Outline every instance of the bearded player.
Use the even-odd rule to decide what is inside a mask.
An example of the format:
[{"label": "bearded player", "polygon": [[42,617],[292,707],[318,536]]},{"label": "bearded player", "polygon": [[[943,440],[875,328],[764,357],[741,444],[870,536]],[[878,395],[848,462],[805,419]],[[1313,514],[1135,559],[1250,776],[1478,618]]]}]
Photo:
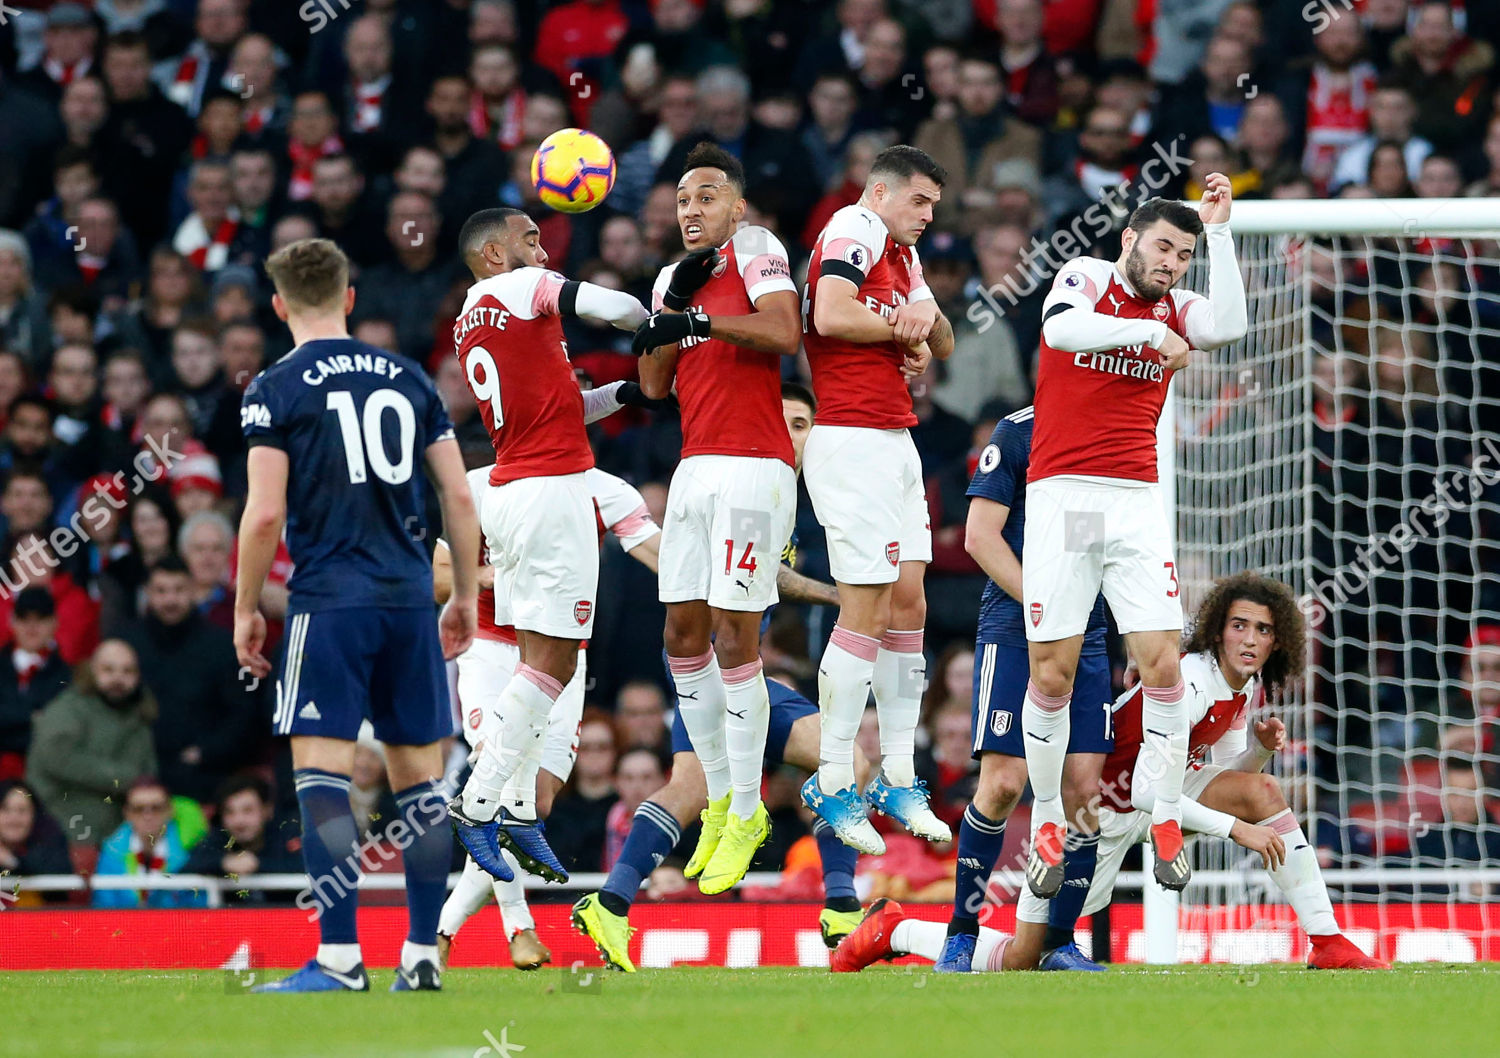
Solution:
[{"label": "bearded player", "polygon": [[[923,642],[926,610],[922,579],[933,552],[921,463],[908,430],[917,422],[906,380],[924,371],[932,356],[946,358],[953,346],[953,332],[926,285],[914,245],[931,219],[947,173],[922,151],[899,144],[876,156],[860,201],[837,211],[819,237],[810,260],[803,317],[804,339],[819,409],[805,455],[805,477],[817,517],[826,530],[829,561],[840,594],[840,612],[819,666],[819,701],[823,719],[819,769],[802,790],[803,802],[853,848],[869,854],[884,853],[884,843],[868,819],[866,801],[920,837],[939,842],[952,837],[948,827],[931,812],[925,785],[915,778],[913,751],[926,670]],[[854,741],[871,689],[877,701],[882,771],[861,796],[853,771]]]},{"label": "bearded player", "polygon": [[684,873],[706,894],[722,893],[740,880],[769,832],[769,818],[759,795],[771,707],[759,652],[761,615],[777,601],[778,560],[791,534],[797,497],[793,450],[781,412],[781,359],[798,351],[797,299],[786,251],[773,234],[759,226],[745,226],[744,171],[737,158],[712,143],[700,143],[689,152],[677,193],[677,217],[687,257],[661,271],[653,290],[654,314],[638,329],[632,348],[641,355],[640,380],[647,397],[664,398],[674,388],[681,405],[684,437],[681,461],[671,480],[662,533],[659,596],[667,610],[664,642],[678,694],[678,709],[704,771],[709,801],[699,841]]},{"label": "bearded player", "polygon": [[[1253,713],[1270,697],[1279,697],[1301,672],[1305,653],[1305,626],[1290,588],[1252,572],[1222,579],[1202,602],[1181,662],[1192,734],[1181,798],[1183,824],[1189,831],[1226,837],[1257,853],[1309,937],[1308,967],[1315,969],[1389,969],[1387,965],[1365,955],[1340,932],[1314,850],[1300,827],[1274,777],[1263,774],[1264,767],[1285,744],[1285,727],[1277,717],[1254,721],[1255,742],[1248,738]],[[1108,905],[1124,856],[1149,833],[1154,787],[1142,781],[1144,690],[1139,684],[1114,703],[1116,746],[1106,761],[1097,801],[1101,839],[1098,864],[1083,914],[1093,914]],[[880,958],[909,953],[937,959],[945,943],[942,924],[905,920],[899,905],[888,902],[872,911],[834,955],[835,971],[857,970]],[[1018,904],[1016,938],[993,930],[981,929],[973,968],[980,970],[1035,969],[1042,954],[1049,902],[1024,890]]]},{"label": "bearded player", "polygon": [[535,222],[519,209],[482,210],[468,218],[459,236],[459,250],[474,279],[454,328],[454,344],[497,454],[479,514],[497,580],[510,598],[519,651],[515,673],[491,707],[496,715],[463,793],[448,806],[456,834],[479,866],[505,882],[515,875],[499,853],[503,843],[529,871],[567,877],[536,822],[510,816],[502,804],[504,787],[542,738],[553,707],[574,674],[580,645],[592,628],[598,569],[598,543],[594,499],[584,474],[595,465],[585,430],[584,401],[569,363],[560,316],[577,315],[632,330],[647,316],[643,305],[628,294],[570,280],[543,267],[547,260]]},{"label": "bearded player", "polygon": [[[1141,674],[1147,775],[1162,776],[1155,794],[1151,828],[1155,878],[1168,890],[1182,890],[1191,872],[1182,848],[1180,798],[1188,725],[1178,653],[1182,616],[1172,538],[1157,483],[1156,426],[1172,375],[1188,365],[1191,349],[1215,349],[1241,338],[1247,329],[1246,301],[1229,228],[1231,193],[1227,176],[1209,174],[1199,210],[1154,197],[1135,209],[1123,234],[1121,256],[1113,263],[1083,256],[1062,267],[1043,306],[1032,455],[1027,478],[1028,517],[1022,557],[1022,585],[1030,665],[1022,722],[1028,771],[1035,798],[1027,876],[1032,893],[1050,900],[1063,886],[1066,827],[1061,787],[1070,734],[1070,705],[1086,624],[1101,590]],[[1186,273],[1202,233],[1209,247],[1209,297],[1173,289]]]}]

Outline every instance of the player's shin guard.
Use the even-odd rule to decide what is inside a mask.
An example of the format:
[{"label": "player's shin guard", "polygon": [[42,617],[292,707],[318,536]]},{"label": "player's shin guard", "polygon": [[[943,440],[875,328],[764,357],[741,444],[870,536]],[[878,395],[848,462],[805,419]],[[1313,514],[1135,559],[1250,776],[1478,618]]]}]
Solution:
[{"label": "player's shin guard", "polygon": [[1140,780],[1154,797],[1152,825],[1181,821],[1181,792],[1185,771],[1189,728],[1184,703],[1184,686],[1180,679],[1175,686],[1168,688],[1144,687],[1142,702],[1143,739],[1137,770]]},{"label": "player's shin guard", "polygon": [[731,779],[725,722],[726,692],[717,659],[710,649],[702,655],[686,658],[668,657],[668,663],[678,694],[678,710],[694,750],[703,768],[710,801],[718,801],[731,792]]},{"label": "player's shin guard", "polygon": [[1070,735],[1070,715],[1071,691],[1061,696],[1044,695],[1033,682],[1028,681],[1022,715],[1024,742],[1029,778],[1035,798],[1032,819],[1032,833],[1043,823],[1065,824],[1061,793],[1062,774]]},{"label": "player's shin guard", "polygon": [[978,933],[978,914],[985,903],[988,881],[1002,850],[1005,836],[1006,821],[989,819],[972,804],[965,811],[959,830],[955,884],[955,901],[948,932]]},{"label": "player's shin guard", "polygon": [[[403,854],[409,916],[409,931],[407,939],[413,945],[433,946],[446,893],[446,882],[452,851],[445,795],[438,780],[427,780],[395,793],[401,821],[413,837]],[[436,964],[436,951],[431,954]]]},{"label": "player's shin guard", "polygon": [[1291,810],[1287,809],[1258,824],[1270,827],[1282,836],[1286,850],[1285,858],[1280,868],[1269,873],[1295,911],[1302,929],[1310,936],[1323,936],[1340,933],[1317,858],[1316,852],[1310,844]]},{"label": "player's shin guard", "polygon": [[331,955],[334,960],[323,964],[343,973],[359,963],[355,917],[360,869],[358,854],[359,836],[349,799],[350,777],[318,769],[296,769],[294,776],[302,823],[302,854],[319,923],[321,941],[319,961],[331,953],[324,949],[343,949]]},{"label": "player's shin guard", "polygon": [[819,703],[821,716],[820,761],[817,784],[824,794],[831,794],[854,785],[853,755],[855,738],[869,697],[880,644],[878,640],[835,625],[819,666]]},{"label": "player's shin guard", "polygon": [[600,901],[611,914],[627,915],[643,881],[673,849],[681,838],[681,827],[671,813],[654,801],[646,800],[637,808],[625,843],[599,894]]},{"label": "player's shin guard", "polygon": [[529,908],[522,879],[522,870],[514,855],[507,849],[502,849],[502,854],[515,876],[509,881],[491,878],[493,892],[499,906],[505,937],[510,938],[519,930],[535,929],[535,922]]},{"label": "player's shin guard", "polygon": [[872,688],[877,705],[881,753],[881,769],[888,785],[908,787],[915,781],[914,760],[914,743],[926,678],[926,660],[923,651],[923,630],[912,631],[888,631],[881,642],[872,675]]},{"label": "player's shin guard", "polygon": [[502,807],[512,819],[530,822],[536,820],[536,790],[543,742],[539,740],[534,742],[516,770],[507,781],[501,795]]},{"label": "player's shin guard", "polygon": [[727,754],[732,786],[731,812],[742,818],[750,818],[760,803],[760,791],[764,770],[764,757],[770,717],[770,705],[761,661],[758,657],[752,662],[722,672],[725,691],[725,726]]},{"label": "player's shin guard", "polygon": [[854,881],[858,852],[841,842],[830,826],[821,819],[814,819],[813,831],[820,855],[825,894],[825,906],[843,911],[858,911],[859,903]]},{"label": "player's shin guard", "polygon": [[500,811],[502,795],[507,782],[523,764],[528,753],[543,735],[550,710],[563,689],[562,683],[522,662],[502,693],[495,708],[502,722],[485,741],[462,795],[462,812],[474,821],[485,822],[493,820]]},{"label": "player's shin guard", "polygon": [[1073,942],[1077,923],[1088,897],[1096,865],[1100,834],[1096,831],[1086,833],[1075,831],[1069,833],[1064,851],[1064,878],[1063,885],[1057,896],[1048,903],[1048,927],[1042,950],[1047,951]]}]

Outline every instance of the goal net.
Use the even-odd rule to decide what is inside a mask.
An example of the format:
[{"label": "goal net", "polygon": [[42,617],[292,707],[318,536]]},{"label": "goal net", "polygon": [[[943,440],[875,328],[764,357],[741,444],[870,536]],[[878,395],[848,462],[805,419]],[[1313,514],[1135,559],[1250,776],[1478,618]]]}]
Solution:
[{"label": "goal net", "polygon": [[[1324,863],[1342,925],[1363,948],[1400,960],[1500,958],[1500,737],[1500,321],[1500,199],[1235,203],[1234,224],[1252,328],[1243,342],[1197,360],[1174,384],[1176,548],[1189,615],[1218,576],[1253,568],[1295,588],[1310,628],[1308,677],[1277,710],[1289,728],[1289,748],[1272,764]],[[1224,841],[1197,842],[1195,882],[1180,902],[1178,958],[1232,961],[1300,958],[1304,951],[1294,920],[1255,858]],[[1200,256],[1187,284],[1206,293],[1208,268]]]}]

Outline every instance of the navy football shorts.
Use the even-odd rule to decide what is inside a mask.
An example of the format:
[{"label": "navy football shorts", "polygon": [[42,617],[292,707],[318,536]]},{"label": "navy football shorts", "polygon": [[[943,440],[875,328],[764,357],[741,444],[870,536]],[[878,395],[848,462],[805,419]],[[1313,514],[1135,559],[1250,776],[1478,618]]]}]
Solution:
[{"label": "navy football shorts", "polygon": [[[977,759],[982,753],[992,752],[1015,757],[1026,756],[1022,736],[1022,709],[1029,677],[1029,660],[1027,647],[977,641],[974,680],[973,756]],[[1113,750],[1111,670],[1108,654],[1086,653],[1080,657],[1071,700],[1069,753],[1109,753]]]}]

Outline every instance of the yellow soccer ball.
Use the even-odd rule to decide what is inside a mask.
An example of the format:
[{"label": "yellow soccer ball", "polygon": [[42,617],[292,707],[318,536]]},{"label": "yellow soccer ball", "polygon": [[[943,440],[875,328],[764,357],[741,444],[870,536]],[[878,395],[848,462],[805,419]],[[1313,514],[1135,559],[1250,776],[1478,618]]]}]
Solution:
[{"label": "yellow soccer ball", "polygon": [[611,150],[601,138],[586,130],[567,128],[553,133],[540,144],[532,159],[531,176],[535,188],[542,202],[553,209],[567,213],[583,213],[599,205],[612,189],[616,175],[616,164]]}]

